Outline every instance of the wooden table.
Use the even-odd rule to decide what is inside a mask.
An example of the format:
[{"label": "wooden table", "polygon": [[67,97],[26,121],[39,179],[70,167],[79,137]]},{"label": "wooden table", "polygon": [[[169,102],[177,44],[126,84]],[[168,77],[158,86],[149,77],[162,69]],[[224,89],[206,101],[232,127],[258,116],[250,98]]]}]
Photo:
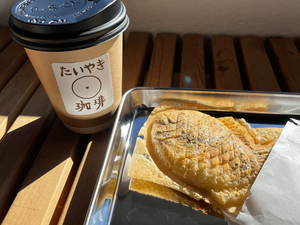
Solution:
[{"label": "wooden table", "polygon": [[[0,33],[0,188],[0,222],[4,225],[23,224],[83,224],[97,179],[102,166],[109,138],[111,133],[111,129],[91,135],[79,135],[66,129],[56,115],[38,79],[34,70],[23,49],[11,40],[8,28],[1,28]],[[175,34],[158,33],[154,39],[150,33],[142,32],[131,32],[124,46],[123,92],[137,86],[148,86],[240,90],[300,92],[300,55],[296,45],[300,42],[291,38],[263,38],[253,36],[235,37],[220,35],[205,38],[199,34],[187,34],[180,37]]]}]

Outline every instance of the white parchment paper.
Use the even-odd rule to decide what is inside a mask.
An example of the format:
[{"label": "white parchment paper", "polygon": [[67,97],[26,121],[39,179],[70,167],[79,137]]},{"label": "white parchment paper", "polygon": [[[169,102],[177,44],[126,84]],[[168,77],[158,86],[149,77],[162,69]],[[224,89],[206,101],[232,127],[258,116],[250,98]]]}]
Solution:
[{"label": "white parchment paper", "polygon": [[284,128],[282,133],[276,143],[257,177],[243,206],[241,211],[236,219],[231,218],[228,214],[226,220],[230,225],[280,225],[300,224],[300,120],[291,119]]}]

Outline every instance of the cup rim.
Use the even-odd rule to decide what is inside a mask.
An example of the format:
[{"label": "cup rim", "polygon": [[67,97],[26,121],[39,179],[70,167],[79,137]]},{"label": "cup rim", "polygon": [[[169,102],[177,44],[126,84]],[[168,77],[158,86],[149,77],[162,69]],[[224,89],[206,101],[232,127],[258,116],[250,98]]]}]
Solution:
[{"label": "cup rim", "polygon": [[11,31],[11,35],[14,41],[25,48],[36,50],[45,51],[65,51],[76,50],[80,49],[94,46],[112,39],[117,36],[121,33],[125,31],[129,25],[129,19],[126,13],[126,9],[123,3],[120,2],[121,9],[118,15],[110,21],[83,32],[68,35],[64,34],[58,34],[52,35],[38,34],[31,34],[23,31],[19,29],[15,26],[12,16],[9,20],[9,26]]}]

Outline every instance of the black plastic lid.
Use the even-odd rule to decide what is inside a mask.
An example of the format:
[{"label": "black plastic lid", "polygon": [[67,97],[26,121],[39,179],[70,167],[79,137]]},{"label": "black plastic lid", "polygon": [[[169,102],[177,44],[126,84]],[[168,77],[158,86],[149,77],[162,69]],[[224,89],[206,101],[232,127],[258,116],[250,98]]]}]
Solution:
[{"label": "black plastic lid", "polygon": [[13,39],[23,47],[39,50],[48,51],[61,51],[74,50],[92,46],[110,39],[124,31],[127,27],[129,23],[125,7],[119,0],[29,0],[19,0],[11,7],[11,15],[9,23]]}]

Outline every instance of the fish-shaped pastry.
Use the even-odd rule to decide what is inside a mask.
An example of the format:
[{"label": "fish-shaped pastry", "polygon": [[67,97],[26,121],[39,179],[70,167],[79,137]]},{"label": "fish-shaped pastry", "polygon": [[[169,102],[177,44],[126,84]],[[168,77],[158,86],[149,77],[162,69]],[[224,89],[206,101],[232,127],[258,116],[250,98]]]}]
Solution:
[{"label": "fish-shaped pastry", "polygon": [[[248,195],[250,189],[263,164],[281,132],[282,128],[253,128],[243,119],[235,119],[231,117],[215,118],[207,114],[198,111],[197,106],[175,102],[163,102],[153,110],[151,114],[140,131],[139,135],[144,137],[144,140],[139,140],[133,155],[129,174],[132,178],[155,183],[180,192],[198,201],[205,201],[213,211],[220,214],[221,210],[237,215]],[[135,187],[130,189],[138,191]]]}]

